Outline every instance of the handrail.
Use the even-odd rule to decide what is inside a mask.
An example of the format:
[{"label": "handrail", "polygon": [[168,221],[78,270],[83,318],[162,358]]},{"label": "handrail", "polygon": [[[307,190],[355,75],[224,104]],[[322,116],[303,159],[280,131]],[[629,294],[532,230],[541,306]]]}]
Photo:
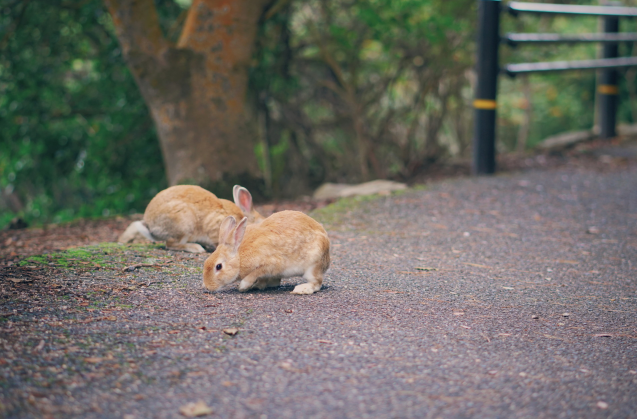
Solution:
[{"label": "handrail", "polygon": [[637,42],[637,33],[598,33],[571,35],[533,33],[509,33],[501,39],[509,45],[514,47],[520,44],[545,43],[580,43],[593,42],[608,43],[631,42]]},{"label": "handrail", "polygon": [[605,6],[590,6],[564,5],[537,3],[515,2],[510,2],[506,7],[509,13],[515,16],[519,13],[539,13],[554,14],[577,15],[602,16],[627,17],[637,17],[637,7]]},{"label": "handrail", "polygon": [[624,57],[620,58],[600,59],[575,61],[560,61],[550,62],[528,63],[509,64],[501,71],[514,78],[517,74],[525,74],[539,72],[546,72],[572,70],[582,70],[609,69],[626,67],[637,66],[637,57]]}]

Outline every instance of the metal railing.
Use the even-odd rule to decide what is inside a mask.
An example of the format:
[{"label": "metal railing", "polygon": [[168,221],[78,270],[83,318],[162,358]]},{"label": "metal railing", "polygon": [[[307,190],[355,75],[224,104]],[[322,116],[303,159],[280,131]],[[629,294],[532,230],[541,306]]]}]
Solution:
[{"label": "metal railing", "polygon": [[[637,66],[637,57],[618,57],[618,46],[619,42],[637,42],[637,33],[619,33],[619,18],[637,18],[637,7],[559,5],[555,4],[512,2],[503,7],[500,0],[479,0],[479,22],[477,71],[478,77],[474,101],[475,115],[473,162],[473,174],[490,174],[495,172],[495,142],[497,98],[497,79],[500,72],[514,78],[518,74],[540,73],[557,71],[602,69],[601,75],[598,81],[600,129],[600,138],[611,138],[616,136],[616,116],[618,100],[618,79],[617,68]],[[504,10],[514,16],[523,13],[576,16],[597,16],[603,19],[604,33],[581,34],[577,35],[516,33],[500,36],[499,28],[500,16]],[[582,43],[584,42],[598,42],[603,44],[603,58],[577,61],[564,61],[508,64],[503,68],[499,68],[498,57],[499,44],[504,43],[514,47],[519,45],[561,43]]]}]

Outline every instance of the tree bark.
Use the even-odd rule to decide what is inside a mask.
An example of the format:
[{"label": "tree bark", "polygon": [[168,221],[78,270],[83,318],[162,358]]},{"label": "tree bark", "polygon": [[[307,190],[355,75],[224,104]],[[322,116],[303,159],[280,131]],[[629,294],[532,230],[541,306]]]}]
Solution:
[{"label": "tree bark", "polygon": [[249,69],[257,28],[265,7],[271,0],[194,0],[189,10],[178,44],[170,44],[162,34],[154,0],[104,0],[111,14],[125,58],[155,121],[164,159],[169,185],[187,182],[210,184],[241,175],[256,176],[258,171],[254,150],[256,136],[256,124],[250,122],[247,114],[246,97]]}]

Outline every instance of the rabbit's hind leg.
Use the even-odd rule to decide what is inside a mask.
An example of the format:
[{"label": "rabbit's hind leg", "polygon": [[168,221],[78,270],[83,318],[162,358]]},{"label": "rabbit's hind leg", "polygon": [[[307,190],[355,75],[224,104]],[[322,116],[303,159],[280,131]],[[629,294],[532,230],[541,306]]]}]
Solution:
[{"label": "rabbit's hind leg", "polygon": [[307,269],[303,276],[308,282],[303,284],[297,285],[291,293],[293,294],[306,295],[312,294],[320,290],[322,285],[323,277],[323,271],[320,266],[321,265],[317,264]]}]

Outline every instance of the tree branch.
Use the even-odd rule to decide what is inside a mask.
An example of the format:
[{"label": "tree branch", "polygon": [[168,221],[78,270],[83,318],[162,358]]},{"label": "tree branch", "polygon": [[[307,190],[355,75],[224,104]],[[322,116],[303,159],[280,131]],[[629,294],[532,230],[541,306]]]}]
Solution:
[{"label": "tree branch", "polygon": [[159,23],[159,19],[156,7],[153,0],[103,0],[111,15],[118,37],[118,38],[125,56],[129,58],[133,55],[157,56],[162,51],[169,47],[169,43],[163,36]]}]

